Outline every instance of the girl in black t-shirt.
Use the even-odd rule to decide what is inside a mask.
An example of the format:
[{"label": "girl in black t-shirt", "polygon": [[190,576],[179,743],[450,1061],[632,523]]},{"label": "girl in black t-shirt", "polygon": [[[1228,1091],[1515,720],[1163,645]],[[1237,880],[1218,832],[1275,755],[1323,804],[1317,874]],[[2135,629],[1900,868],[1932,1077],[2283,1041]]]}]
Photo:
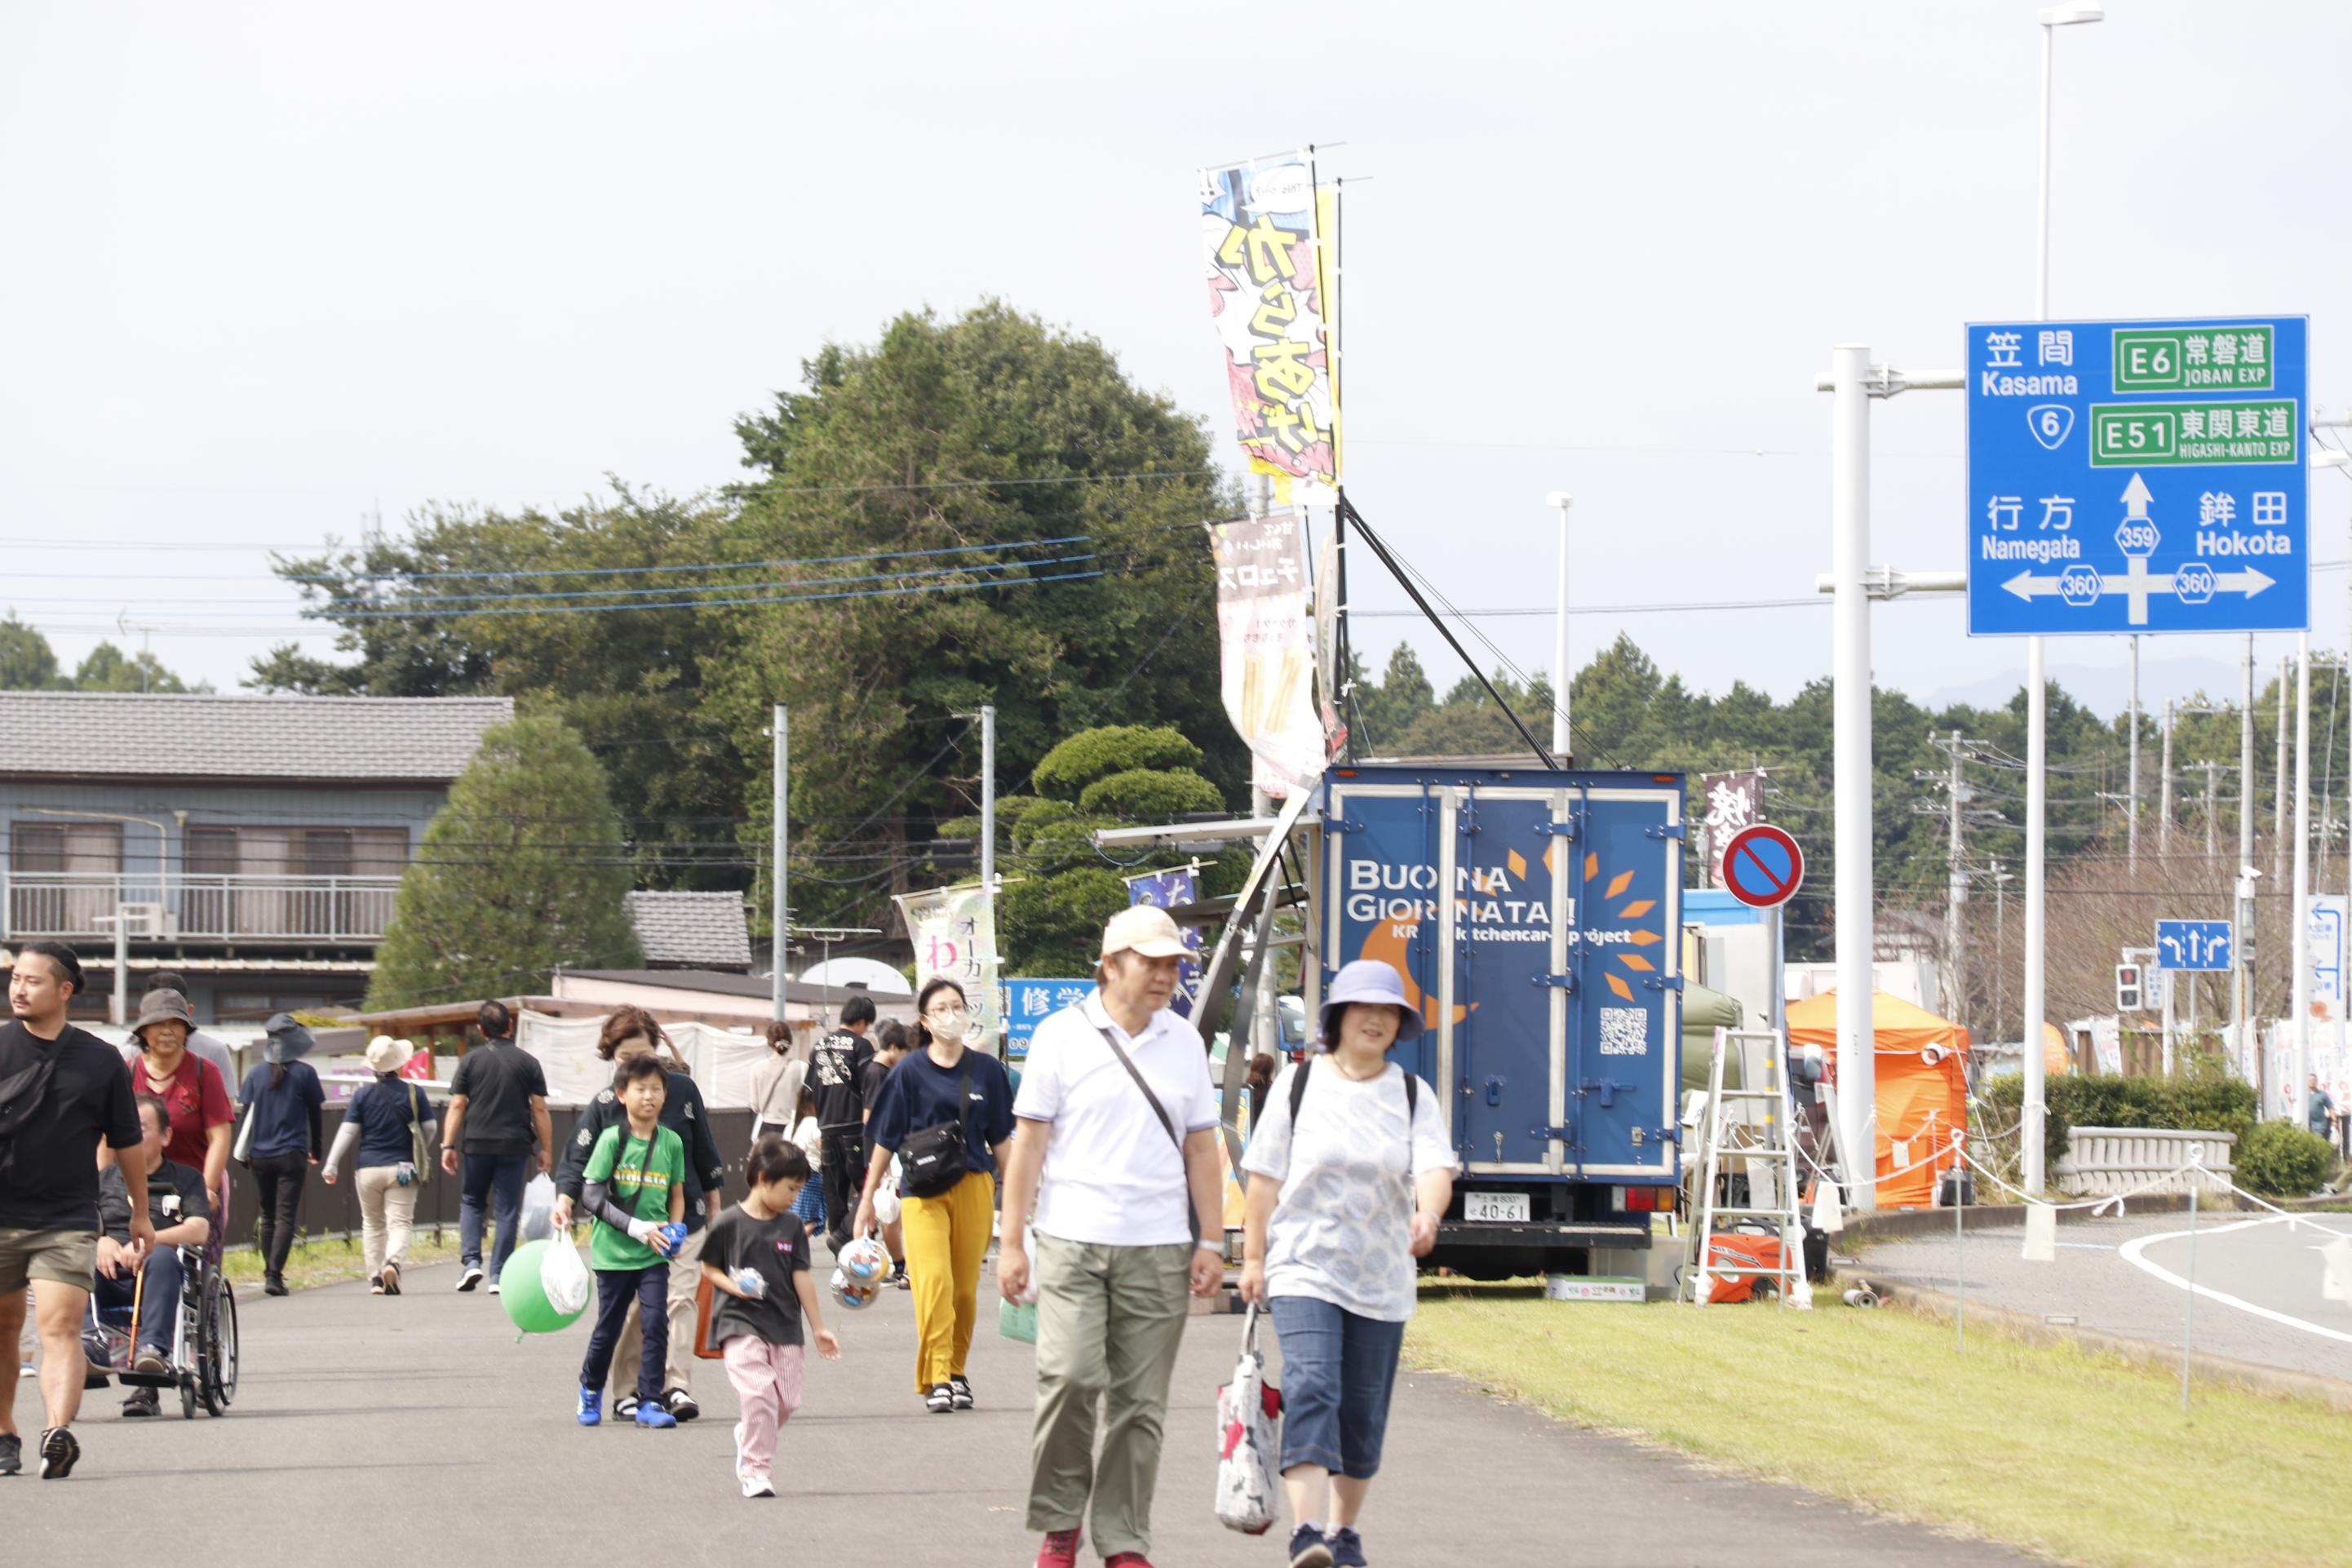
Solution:
[{"label": "girl in black t-shirt", "polygon": [[840,1343],[824,1323],[810,1266],[808,1233],[790,1210],[811,1173],[805,1154],[795,1145],[771,1135],[758,1141],[745,1163],[750,1192],[742,1204],[723,1213],[709,1227],[701,1254],[701,1274],[714,1293],[709,1338],[721,1346],[729,1378],[739,1396],[737,1475],[745,1499],[773,1497],[771,1475],[778,1432],[799,1407],[804,1371],[803,1319],[814,1330],[818,1349],[828,1359],[838,1359]]}]

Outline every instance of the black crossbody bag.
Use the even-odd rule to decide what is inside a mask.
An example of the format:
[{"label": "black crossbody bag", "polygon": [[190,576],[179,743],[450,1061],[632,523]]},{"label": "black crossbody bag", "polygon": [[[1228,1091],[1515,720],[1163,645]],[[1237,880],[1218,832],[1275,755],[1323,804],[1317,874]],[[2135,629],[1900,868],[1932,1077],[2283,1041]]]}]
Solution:
[{"label": "black crossbody bag", "polygon": [[1126,1050],[1108,1026],[1097,1026],[1098,1031],[1118,1059],[1133,1079],[1174,1144],[1179,1157],[1180,1172],[1184,1182],[1184,1205],[1192,1241],[1197,1245],[1202,1239],[1199,1216],[1189,1190],[1189,1171],[1184,1157],[1183,1136]]},{"label": "black crossbody bag", "polygon": [[968,1054],[959,1081],[956,1121],[916,1131],[906,1137],[897,1151],[901,1168],[900,1192],[908,1195],[925,1198],[940,1196],[955,1186],[971,1168],[966,1123],[971,1068]]}]

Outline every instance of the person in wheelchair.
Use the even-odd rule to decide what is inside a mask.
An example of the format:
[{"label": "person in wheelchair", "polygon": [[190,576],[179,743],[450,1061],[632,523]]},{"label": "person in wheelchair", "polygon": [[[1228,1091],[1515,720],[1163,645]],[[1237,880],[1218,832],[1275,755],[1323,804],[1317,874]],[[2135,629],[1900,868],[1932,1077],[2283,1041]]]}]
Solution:
[{"label": "person in wheelchair", "polygon": [[[142,1265],[131,1244],[130,1199],[121,1170],[110,1165],[100,1175],[100,1222],[93,1304],[100,1312],[139,1307],[130,1366],[109,1369],[152,1375],[170,1372],[187,1268],[181,1248],[202,1248],[211,1237],[210,1209],[202,1172],[164,1157],[171,1129],[169,1110],[162,1099],[144,1093],[135,1098],[143,1138],[139,1149],[121,1152],[120,1160],[140,1160],[146,1173],[150,1215],[156,1239]],[[122,1412],[128,1417],[153,1416],[161,1412],[157,1388],[141,1385],[124,1402]]]}]

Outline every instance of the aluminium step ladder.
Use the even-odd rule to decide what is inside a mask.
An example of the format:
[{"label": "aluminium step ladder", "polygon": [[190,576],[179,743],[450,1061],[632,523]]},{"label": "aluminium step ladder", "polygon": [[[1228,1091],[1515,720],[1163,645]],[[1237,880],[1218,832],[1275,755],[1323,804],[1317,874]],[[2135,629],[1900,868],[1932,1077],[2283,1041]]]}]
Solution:
[{"label": "aluminium step ladder", "polygon": [[[1699,1187],[1694,1195],[1696,1221],[1686,1238],[1684,1279],[1688,1300],[1700,1306],[1708,1304],[1715,1280],[1734,1277],[1773,1281],[1782,1306],[1811,1307],[1811,1287],[1805,1277],[1799,1174],[1786,1041],[1780,1030],[1733,1030],[1716,1029],[1706,1101],[1700,1117]],[[1777,1231],[1780,1241],[1779,1264],[1769,1267],[1712,1261],[1710,1241],[1723,1222],[1765,1225]],[[1726,1055],[1748,1041],[1764,1045],[1765,1082],[1738,1089],[1724,1088]],[[1718,1181],[1735,1163],[1746,1179],[1746,1204],[1734,1206],[1718,1201]],[[1763,1110],[1760,1121],[1741,1112],[1751,1107]],[[1769,1193],[1769,1207],[1758,1194]]]}]

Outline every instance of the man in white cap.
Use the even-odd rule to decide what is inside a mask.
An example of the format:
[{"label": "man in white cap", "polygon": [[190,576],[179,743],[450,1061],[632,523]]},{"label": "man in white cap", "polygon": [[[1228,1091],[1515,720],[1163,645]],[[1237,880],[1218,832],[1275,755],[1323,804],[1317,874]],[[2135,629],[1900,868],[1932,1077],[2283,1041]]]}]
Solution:
[{"label": "man in white cap", "polygon": [[[1168,1008],[1187,949],[1172,919],[1159,907],[1135,906],[1112,918],[1104,932],[1096,993],[1038,1024],[1014,1105],[1017,1127],[1005,1173],[998,1284],[1008,1300],[1023,1297],[1034,1279],[1038,1309],[1036,1397],[1028,1525],[1045,1535],[1037,1568],[1073,1568],[1089,1511],[1097,1548],[1111,1568],[1149,1568],[1150,1507],[1158,1473],[1169,1384],[1188,1314],[1185,1291],[1210,1296],[1223,1282],[1221,1178],[1215,1143],[1219,1106],[1198,1032]],[[1034,1261],[1023,1235],[1034,1198]]]}]

